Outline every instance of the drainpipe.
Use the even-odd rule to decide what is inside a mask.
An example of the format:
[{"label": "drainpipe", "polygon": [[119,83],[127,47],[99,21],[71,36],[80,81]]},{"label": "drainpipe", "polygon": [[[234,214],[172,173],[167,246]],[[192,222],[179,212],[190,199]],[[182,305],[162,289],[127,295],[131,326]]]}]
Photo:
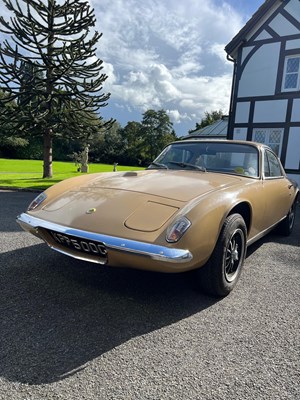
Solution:
[{"label": "drainpipe", "polygon": [[[231,130],[232,130],[233,120],[233,103],[235,90],[236,82],[236,73],[237,65],[236,60],[234,60],[228,53],[227,55],[227,60],[234,63],[233,76],[232,86],[231,90],[231,94],[229,110],[229,116],[227,132],[227,138],[228,140],[228,135]],[[232,138],[230,139],[233,139],[233,134],[232,132]]]}]

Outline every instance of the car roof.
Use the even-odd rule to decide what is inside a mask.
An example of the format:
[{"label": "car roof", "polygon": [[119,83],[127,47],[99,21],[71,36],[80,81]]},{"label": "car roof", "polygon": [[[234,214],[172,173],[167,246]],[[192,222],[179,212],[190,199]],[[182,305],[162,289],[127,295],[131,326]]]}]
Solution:
[{"label": "car roof", "polygon": [[243,140],[238,140],[218,139],[209,139],[199,138],[192,137],[194,138],[186,138],[172,142],[177,144],[180,143],[197,143],[201,142],[216,143],[220,143],[225,144],[223,143],[234,144],[240,144],[253,146],[259,148],[259,149],[264,148],[270,148],[264,144],[256,142]]}]

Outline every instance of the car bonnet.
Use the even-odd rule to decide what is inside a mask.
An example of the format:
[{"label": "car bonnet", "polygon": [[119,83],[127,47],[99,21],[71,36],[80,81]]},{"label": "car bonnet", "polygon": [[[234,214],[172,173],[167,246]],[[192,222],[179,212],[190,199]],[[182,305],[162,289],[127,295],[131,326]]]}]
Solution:
[{"label": "car bonnet", "polygon": [[236,184],[240,179],[239,177],[207,172],[195,171],[147,170],[137,172],[133,171],[123,173],[111,174],[101,174],[93,180],[78,189],[80,191],[89,191],[96,192],[104,189],[111,190],[117,190],[137,192],[169,199],[180,201],[187,202],[199,196]]},{"label": "car bonnet", "polygon": [[210,173],[196,172],[164,171],[148,171],[99,175],[87,183],[63,193],[50,201],[34,214],[43,219],[80,229],[102,232],[127,236],[128,231],[153,232],[157,231],[173,218],[179,210],[192,200],[207,193],[219,190],[237,182],[238,178],[227,179],[226,176],[221,177],[217,174],[212,178]]}]

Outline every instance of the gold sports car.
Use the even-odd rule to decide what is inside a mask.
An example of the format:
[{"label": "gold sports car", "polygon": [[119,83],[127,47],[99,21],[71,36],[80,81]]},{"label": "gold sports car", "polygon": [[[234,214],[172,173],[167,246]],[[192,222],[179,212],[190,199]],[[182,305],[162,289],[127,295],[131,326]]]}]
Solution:
[{"label": "gold sports car", "polygon": [[296,183],[288,179],[276,154],[268,147],[262,144],[250,142],[219,140],[199,140],[187,139],[169,144],[146,170],[137,172],[117,172],[83,175],[60,182],[38,195],[25,212],[18,216],[17,221],[24,229],[44,240],[52,249],[75,258],[102,264],[165,272],[181,272],[195,269],[202,289],[216,296],[225,296],[233,289],[240,275],[247,247],[276,227],[281,234],[289,235],[293,228],[299,190]]}]

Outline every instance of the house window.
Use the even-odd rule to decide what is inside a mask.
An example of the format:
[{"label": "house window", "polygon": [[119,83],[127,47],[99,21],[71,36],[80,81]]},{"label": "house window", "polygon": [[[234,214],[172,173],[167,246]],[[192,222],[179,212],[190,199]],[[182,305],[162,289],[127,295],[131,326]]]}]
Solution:
[{"label": "house window", "polygon": [[292,91],[299,90],[300,82],[300,55],[296,55],[298,56],[292,56],[286,57],[285,62],[284,74],[283,81],[283,86],[282,90],[285,91]]},{"label": "house window", "polygon": [[256,142],[263,143],[267,145],[280,157],[283,134],[283,128],[269,128],[259,129],[259,128],[253,130],[252,140]]}]

